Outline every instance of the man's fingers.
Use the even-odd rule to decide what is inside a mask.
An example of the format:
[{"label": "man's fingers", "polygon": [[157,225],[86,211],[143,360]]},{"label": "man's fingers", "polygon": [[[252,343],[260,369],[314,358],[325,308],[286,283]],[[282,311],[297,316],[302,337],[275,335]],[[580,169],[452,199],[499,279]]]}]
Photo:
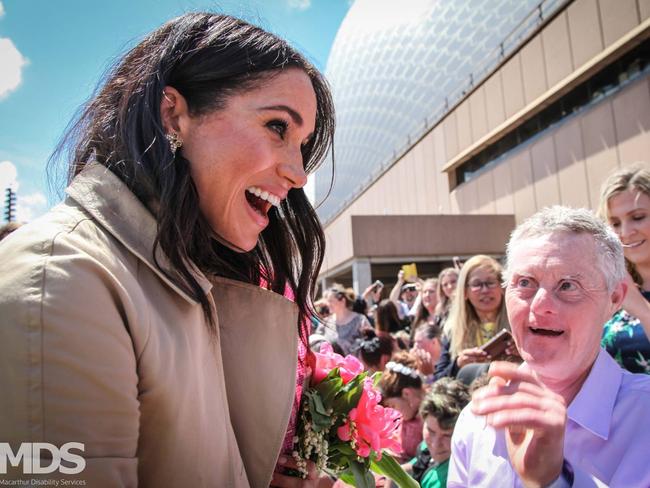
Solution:
[{"label": "man's fingers", "polygon": [[542,384],[533,373],[532,371],[524,368],[517,364],[505,361],[495,361],[490,364],[488,375],[490,377],[498,376],[509,381],[518,381],[536,384],[541,386]]},{"label": "man's fingers", "polygon": [[492,396],[487,396],[474,398],[472,404],[472,411],[477,415],[487,415],[498,412],[502,410],[511,410],[521,408],[527,408],[536,409],[545,412],[564,412],[564,405],[553,398],[545,396],[541,396],[533,389],[525,388],[511,394]]},{"label": "man's fingers", "polygon": [[563,432],[565,423],[565,416],[558,412],[554,412],[545,411],[535,408],[519,408],[511,410],[507,409],[498,411],[487,416],[487,424],[496,429],[516,427],[515,432],[519,432],[518,428],[535,429],[541,431],[548,432],[550,428],[552,431]]}]

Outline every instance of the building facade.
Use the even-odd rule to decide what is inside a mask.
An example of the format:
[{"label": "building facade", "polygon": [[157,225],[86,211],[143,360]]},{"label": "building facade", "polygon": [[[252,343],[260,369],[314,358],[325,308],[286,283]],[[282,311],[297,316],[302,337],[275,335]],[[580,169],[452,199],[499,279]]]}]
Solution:
[{"label": "building facade", "polygon": [[[349,88],[331,77],[337,111],[342,114],[335,146],[337,179],[341,173],[347,186],[335,183],[328,201],[319,210],[327,236],[326,258],[321,274],[323,286],[337,280],[361,290],[376,278],[391,281],[402,263],[417,262],[422,275],[433,275],[455,256],[465,257],[480,253],[501,257],[510,231],[518,222],[545,206],[559,204],[596,209],[602,180],[615,168],[650,159],[650,0],[576,0],[524,2],[527,12],[519,12],[506,23],[497,24],[489,14],[482,14],[497,31],[488,32],[492,43],[468,56],[462,67],[463,79],[452,84],[434,83],[439,91],[429,96],[430,104],[416,97],[419,112],[408,106],[402,109],[425,118],[386,151],[377,141],[369,140],[375,152],[362,148],[362,132],[350,121],[345,102]],[[382,119],[389,111],[375,111],[365,132],[376,133],[399,126],[402,115],[391,120]],[[339,32],[327,70],[362,72],[359,61],[348,66],[336,49]],[[329,185],[331,168],[326,163],[316,176],[317,201]],[[432,0],[420,3],[424,14],[445,5],[473,3]],[[372,1],[357,0],[349,12],[355,18],[364,18],[354,9],[372,9]],[[445,49],[467,51],[467,40],[463,37],[454,44],[445,43]],[[477,6],[488,4],[498,12],[512,6],[496,0],[492,2],[474,2]],[[418,28],[400,30],[416,46]],[[408,88],[412,93],[428,82],[426,76]],[[375,84],[391,84],[390,77],[378,76]],[[373,93],[373,84],[364,78],[366,92]],[[344,21],[341,30],[360,31]],[[360,168],[368,174],[365,178],[353,172]],[[481,29],[463,29],[463,36]],[[396,58],[396,73],[404,72]],[[354,45],[347,43],[346,50],[354,52]],[[363,166],[374,159],[374,167]],[[426,24],[427,15],[418,18]],[[348,151],[346,143],[356,147]]]}]

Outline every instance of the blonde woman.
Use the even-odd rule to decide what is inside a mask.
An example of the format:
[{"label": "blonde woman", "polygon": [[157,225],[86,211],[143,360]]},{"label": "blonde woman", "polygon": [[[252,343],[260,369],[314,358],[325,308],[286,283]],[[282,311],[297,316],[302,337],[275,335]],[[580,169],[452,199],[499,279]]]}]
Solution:
[{"label": "blonde woman", "polygon": [[650,374],[650,280],[650,164],[632,166],[615,172],[604,182],[601,193],[600,214],[610,225],[622,242],[625,257],[631,273],[628,277],[628,291],[622,307],[604,326],[602,345],[622,367],[632,372]]},{"label": "blonde woman", "polygon": [[438,302],[436,306],[435,314],[438,319],[437,325],[442,326],[448,317],[450,311],[457,285],[459,272],[457,268],[453,267],[449,267],[442,270],[438,276],[437,291]]},{"label": "blonde woman", "polygon": [[448,318],[444,325],[441,357],[436,366],[435,377],[456,376],[461,368],[469,364],[490,362],[491,358],[480,347],[503,328],[510,329],[504,305],[502,284],[502,266],[490,256],[478,255],[469,259],[463,266],[459,274],[455,295]]}]

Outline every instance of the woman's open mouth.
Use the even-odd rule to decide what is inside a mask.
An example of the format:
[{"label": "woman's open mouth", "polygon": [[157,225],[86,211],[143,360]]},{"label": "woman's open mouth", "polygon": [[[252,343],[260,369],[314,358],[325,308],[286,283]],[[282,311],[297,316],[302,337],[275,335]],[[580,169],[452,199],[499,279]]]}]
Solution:
[{"label": "woman's open mouth", "polygon": [[256,187],[250,187],[246,189],[245,194],[246,199],[249,205],[257,214],[267,220],[267,217],[268,212],[272,206],[278,206],[281,200],[278,196],[271,194]]}]

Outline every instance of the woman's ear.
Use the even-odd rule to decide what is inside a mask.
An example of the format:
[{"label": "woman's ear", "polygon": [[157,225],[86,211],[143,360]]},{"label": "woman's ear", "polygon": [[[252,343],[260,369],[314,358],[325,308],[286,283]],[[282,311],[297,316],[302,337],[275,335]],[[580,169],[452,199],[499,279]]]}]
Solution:
[{"label": "woman's ear", "polygon": [[187,103],[185,99],[174,87],[166,86],[163,90],[163,95],[161,99],[160,110],[161,121],[166,134],[175,133],[182,136],[182,129],[186,126],[185,119],[189,118],[189,111]]}]

